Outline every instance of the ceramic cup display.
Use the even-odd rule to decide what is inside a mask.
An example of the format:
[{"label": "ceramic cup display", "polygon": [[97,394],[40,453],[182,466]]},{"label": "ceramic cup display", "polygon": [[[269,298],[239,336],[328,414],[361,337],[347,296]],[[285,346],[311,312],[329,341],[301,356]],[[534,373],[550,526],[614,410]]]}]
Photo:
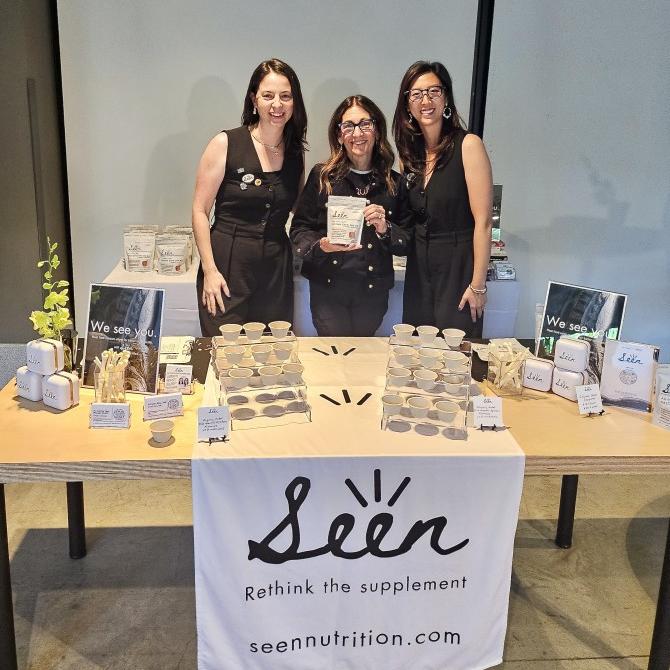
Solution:
[{"label": "ceramic cup display", "polygon": [[249,341],[257,341],[261,339],[263,333],[265,328],[265,324],[258,322],[249,322],[245,323],[243,327],[246,335]]},{"label": "ceramic cup display", "polygon": [[385,394],[382,398],[383,411],[385,415],[390,416],[400,414],[402,409],[403,401],[402,397],[398,395],[392,394]]},{"label": "ceramic cup display", "polygon": [[272,365],[268,366],[264,366],[259,369],[261,380],[264,386],[270,386],[275,385],[278,383],[280,375],[282,374],[282,368],[279,366]]},{"label": "ceramic cup display", "polygon": [[444,364],[447,369],[452,370],[457,369],[463,366],[467,361],[467,356],[461,352],[455,351],[448,351],[444,353],[443,360]]},{"label": "ceramic cup display", "polygon": [[249,383],[250,379],[253,375],[253,370],[246,368],[235,368],[228,371],[228,376],[231,382],[233,388],[242,388]]},{"label": "ceramic cup display", "polygon": [[405,386],[409,381],[411,377],[411,370],[404,368],[390,368],[387,373],[388,377],[388,381],[390,386],[399,387]]},{"label": "ceramic cup display", "polygon": [[271,330],[273,337],[280,339],[287,337],[289,330],[291,326],[291,323],[286,321],[273,321],[268,324]]},{"label": "ceramic cup display", "polygon": [[170,420],[165,419],[161,420],[155,421],[149,425],[154,442],[159,443],[165,443],[170,440],[174,427],[174,422]]},{"label": "ceramic cup display", "polygon": [[276,357],[280,361],[287,361],[290,359],[293,349],[293,344],[289,342],[285,343],[278,342],[272,345],[272,348]]},{"label": "ceramic cup display", "polygon": [[397,362],[402,366],[406,367],[418,364],[419,360],[417,353],[413,347],[402,345],[404,346],[397,346],[393,348],[393,353]]},{"label": "ceramic cup display", "polygon": [[451,347],[459,347],[461,344],[465,335],[465,331],[460,329],[452,328],[442,329],[442,333],[447,344]]},{"label": "ceramic cup display", "polygon": [[225,356],[228,362],[237,365],[241,362],[244,356],[246,351],[246,347],[239,345],[233,345],[225,347]]},{"label": "ceramic cup display", "polygon": [[238,324],[225,324],[219,327],[219,331],[223,337],[224,341],[234,343],[236,342],[240,334],[242,327]]},{"label": "ceramic cup display", "polygon": [[420,389],[428,391],[432,390],[435,386],[438,375],[433,370],[422,368],[414,371],[413,376]]},{"label": "ceramic cup display", "polygon": [[459,405],[453,401],[445,400],[440,400],[435,403],[435,408],[437,411],[438,417],[441,421],[452,422],[459,409]]},{"label": "ceramic cup display", "polygon": [[420,344],[425,346],[433,344],[438,333],[439,329],[433,326],[423,325],[416,328],[419,338]]},{"label": "ceramic cup display", "polygon": [[392,327],[396,336],[396,337],[400,343],[408,344],[412,342],[412,338],[415,328],[413,325],[407,324],[397,324]]},{"label": "ceramic cup display", "polygon": [[408,406],[413,417],[416,418],[424,418],[426,417],[431,406],[431,399],[421,396],[412,396],[407,401]]},{"label": "ceramic cup display", "polygon": [[296,363],[287,363],[282,366],[282,370],[287,380],[291,384],[300,384],[302,381],[302,374],[304,370],[304,366],[300,364]]},{"label": "ceramic cup display", "polygon": [[253,357],[255,361],[261,364],[265,364],[268,360],[272,351],[272,346],[269,344],[255,344],[251,346],[251,352]]}]

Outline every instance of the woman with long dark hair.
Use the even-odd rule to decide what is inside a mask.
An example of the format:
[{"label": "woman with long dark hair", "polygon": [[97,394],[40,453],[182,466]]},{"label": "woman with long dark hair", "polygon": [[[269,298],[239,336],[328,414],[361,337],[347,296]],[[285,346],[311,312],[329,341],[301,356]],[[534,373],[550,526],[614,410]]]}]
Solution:
[{"label": "woman with long dark hair", "polygon": [[[292,221],[290,236],[296,254],[303,259],[302,272],[309,280],[312,319],[319,336],[372,336],[380,325],[387,310],[389,291],[394,282],[392,253],[404,254],[407,244],[401,213],[396,207],[399,175],[392,170],[394,156],[387,138],[387,127],[384,115],[373,101],[362,95],[346,97],[334,112],[327,129],[331,155],[325,163],[316,165],[309,175]],[[364,210],[365,223],[360,244],[344,245],[331,243],[327,236],[327,204],[330,195],[364,198],[369,202]]]},{"label": "woman with long dark hair", "polygon": [[481,336],[483,311],[486,301],[486,277],[490,253],[492,201],[492,181],[490,164],[482,139],[466,131],[455,106],[451,76],[440,62],[417,61],[407,70],[401,82],[393,123],[394,136],[403,168],[403,194],[413,215],[413,241],[408,255],[403,306],[403,321],[417,325],[434,325],[440,328],[455,327],[464,329],[469,337]]},{"label": "woman with long dark hair", "polygon": [[[197,281],[201,328],[204,336],[217,335],[220,324],[293,319],[293,283],[291,250],[285,229],[288,216],[297,199],[304,172],[304,158],[307,119],[298,78],[290,66],[277,58],[260,63],[252,74],[244,102],[241,127],[219,133],[210,142],[204,152],[198,168],[192,214],[192,225],[201,260]],[[209,216],[214,205],[214,222],[210,231]]]}]

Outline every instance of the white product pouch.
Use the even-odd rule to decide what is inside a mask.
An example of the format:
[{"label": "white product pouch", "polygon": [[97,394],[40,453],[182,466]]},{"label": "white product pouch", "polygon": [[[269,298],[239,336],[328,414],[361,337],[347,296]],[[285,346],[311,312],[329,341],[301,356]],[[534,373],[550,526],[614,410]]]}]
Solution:
[{"label": "white product pouch", "polygon": [[64,354],[63,343],[58,340],[46,338],[42,338],[28,342],[26,346],[27,366],[30,371],[43,375],[49,375],[63,369],[64,365]]},{"label": "white product pouch", "polygon": [[555,394],[577,403],[576,387],[585,384],[585,376],[583,372],[576,372],[565,370],[555,367],[553,373],[552,390]]},{"label": "white product pouch", "polygon": [[44,378],[42,390],[42,399],[45,405],[60,410],[65,410],[71,407],[79,404],[79,379],[76,374],[65,372],[58,372],[48,377]]},{"label": "white product pouch", "polygon": [[188,239],[184,236],[170,236],[169,238],[158,241],[156,245],[157,255],[157,268],[159,274],[168,275],[178,275],[186,273],[187,269],[188,255]]},{"label": "white product pouch", "polygon": [[656,376],[656,389],[655,400],[652,417],[653,424],[662,428],[670,429],[670,366],[662,366],[657,369]]},{"label": "white product pouch", "polygon": [[534,358],[529,358],[524,361],[524,368],[522,380],[522,385],[527,388],[545,392],[551,391],[554,368],[554,363],[546,359]]},{"label": "white product pouch", "polygon": [[25,366],[21,366],[16,373],[16,379],[17,395],[32,401],[42,401],[42,375],[31,371]]},{"label": "white product pouch", "polygon": [[127,271],[134,272],[149,272],[153,270],[153,264],[156,241],[156,237],[153,232],[143,231],[127,232],[123,235],[124,244],[124,251],[125,267]]},{"label": "white product pouch", "polygon": [[557,367],[566,370],[576,372],[584,372],[588,366],[590,350],[590,346],[588,342],[567,337],[560,337],[557,342],[555,347],[554,362]]},{"label": "white product pouch", "polygon": [[327,204],[327,238],[333,244],[349,245],[354,244],[360,244],[364,220],[363,211],[367,204],[367,200],[363,198],[344,196],[329,196]]}]

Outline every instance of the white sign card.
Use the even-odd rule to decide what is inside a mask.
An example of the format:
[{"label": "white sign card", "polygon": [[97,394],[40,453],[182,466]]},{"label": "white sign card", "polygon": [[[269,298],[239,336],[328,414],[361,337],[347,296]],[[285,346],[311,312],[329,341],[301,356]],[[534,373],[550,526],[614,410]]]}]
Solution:
[{"label": "white sign card", "polygon": [[193,370],[193,365],[187,365],[167,364],[165,370],[165,376],[164,391],[167,393],[177,392],[190,394]]},{"label": "white sign card", "polygon": [[345,196],[329,196],[327,204],[327,238],[333,244],[340,244],[345,245],[360,244],[364,220],[363,211],[367,205],[367,199]]},{"label": "white sign card", "polygon": [[575,388],[580,415],[600,414],[603,410],[600,388],[599,384],[588,384],[586,385],[578,385]]},{"label": "white sign card", "polygon": [[89,413],[89,424],[90,428],[126,429],[130,427],[131,414],[130,403],[91,403]]},{"label": "white sign card", "polygon": [[481,395],[473,397],[474,423],[475,428],[486,427],[496,427],[500,428],[504,427],[502,407],[502,398],[495,396],[485,396]]},{"label": "white sign card", "polygon": [[144,399],[144,421],[179,416],[183,416],[183,401],[181,393],[177,393],[157,395],[158,396],[146,396]]},{"label": "white sign card", "polygon": [[230,412],[228,406],[201,406],[198,410],[197,442],[206,442],[212,440],[222,440],[228,436],[230,428]]}]

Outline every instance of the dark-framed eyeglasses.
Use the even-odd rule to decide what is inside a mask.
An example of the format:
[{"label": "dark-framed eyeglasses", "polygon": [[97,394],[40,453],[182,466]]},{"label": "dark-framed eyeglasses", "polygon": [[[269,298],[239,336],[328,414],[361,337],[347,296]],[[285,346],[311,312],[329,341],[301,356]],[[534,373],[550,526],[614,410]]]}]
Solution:
[{"label": "dark-framed eyeglasses", "polygon": [[411,89],[403,93],[408,96],[408,100],[412,102],[419,102],[423,100],[424,95],[428,96],[429,100],[434,100],[444,95],[445,91],[444,86],[432,86],[426,89]]},{"label": "dark-framed eyeglasses", "polygon": [[375,126],[375,121],[370,118],[362,119],[357,123],[350,121],[341,122],[338,125],[340,131],[343,136],[347,136],[352,135],[357,127],[359,128],[362,133],[372,133]]}]

